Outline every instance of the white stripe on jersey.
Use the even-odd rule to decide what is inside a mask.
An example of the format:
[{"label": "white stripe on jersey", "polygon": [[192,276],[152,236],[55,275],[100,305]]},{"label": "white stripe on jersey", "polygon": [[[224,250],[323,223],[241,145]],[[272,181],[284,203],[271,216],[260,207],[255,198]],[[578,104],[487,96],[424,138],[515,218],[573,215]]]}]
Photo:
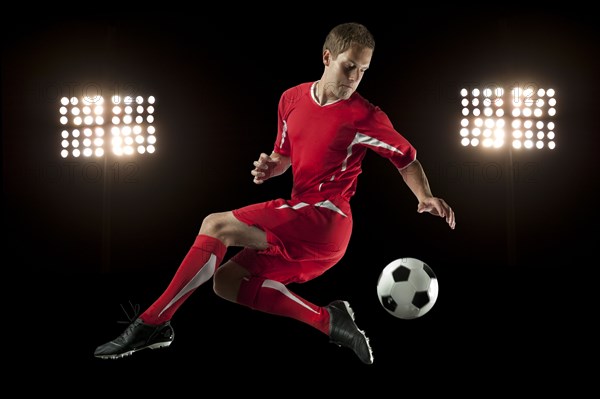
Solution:
[{"label": "white stripe on jersey", "polygon": [[282,148],[286,138],[287,134],[287,124],[286,120],[283,120],[282,138],[281,140],[280,147],[281,148]]},{"label": "white stripe on jersey", "polygon": [[400,150],[392,146],[377,139],[358,132],[357,132],[353,140],[349,146],[347,150],[347,155],[343,162],[341,171],[345,171],[347,166],[347,161],[352,155],[353,146],[359,144],[365,144],[371,146],[384,148],[391,151],[396,152],[403,154]]},{"label": "white stripe on jersey", "polygon": [[275,209],[291,208],[296,209],[294,210],[299,209],[309,205],[309,204],[303,202],[299,202],[299,203],[293,206],[294,207],[290,207],[290,205],[286,204],[284,204],[277,208]]},{"label": "white stripe on jersey", "polygon": [[334,204],[331,201],[327,200],[325,201],[324,201],[314,204],[314,206],[326,208],[336,212],[345,217],[347,217],[347,215],[343,212]]},{"label": "white stripe on jersey", "polygon": [[[313,204],[313,206],[326,208],[338,213],[343,216],[346,217],[348,216],[343,212],[334,204],[330,201],[326,200]],[[287,204],[283,204],[275,209],[291,208],[295,210],[302,208],[309,205],[309,204],[303,202],[299,202],[299,203],[293,206],[293,207]]]}]

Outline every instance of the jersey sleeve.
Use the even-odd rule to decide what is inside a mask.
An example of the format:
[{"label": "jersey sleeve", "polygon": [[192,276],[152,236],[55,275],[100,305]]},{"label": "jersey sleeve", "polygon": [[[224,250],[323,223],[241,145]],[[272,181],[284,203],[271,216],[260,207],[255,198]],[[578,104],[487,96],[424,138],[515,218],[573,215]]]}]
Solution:
[{"label": "jersey sleeve", "polygon": [[386,113],[376,106],[370,106],[366,113],[357,122],[357,130],[365,136],[361,141],[365,146],[371,149],[381,156],[388,159],[399,169],[403,169],[416,159],[416,150],[406,138],[396,130]]},{"label": "jersey sleeve", "polygon": [[273,150],[275,152],[285,156],[290,156],[290,150],[289,141],[287,137],[287,125],[285,121],[286,115],[289,111],[286,106],[290,104],[286,97],[289,92],[285,91],[280,98],[278,106],[277,129],[277,134]]}]

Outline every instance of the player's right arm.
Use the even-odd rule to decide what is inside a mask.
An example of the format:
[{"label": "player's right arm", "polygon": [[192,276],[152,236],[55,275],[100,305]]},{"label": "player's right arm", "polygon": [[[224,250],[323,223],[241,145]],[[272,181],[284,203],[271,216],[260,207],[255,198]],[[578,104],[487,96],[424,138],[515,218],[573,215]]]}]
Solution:
[{"label": "player's right arm", "polygon": [[284,173],[288,169],[291,164],[291,160],[290,157],[282,155],[273,151],[270,156],[265,153],[261,153],[258,160],[253,162],[254,168],[251,172],[252,176],[254,176],[254,184],[260,184],[272,177],[278,176]]}]

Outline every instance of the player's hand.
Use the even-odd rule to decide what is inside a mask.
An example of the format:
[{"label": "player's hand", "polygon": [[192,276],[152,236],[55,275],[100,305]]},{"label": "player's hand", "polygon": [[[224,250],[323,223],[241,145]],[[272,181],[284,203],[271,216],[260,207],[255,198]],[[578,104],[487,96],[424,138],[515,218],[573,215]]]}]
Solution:
[{"label": "player's hand", "polygon": [[443,199],[435,197],[431,197],[421,201],[418,205],[417,212],[422,213],[427,212],[433,215],[445,218],[446,222],[447,222],[451,229],[455,229],[456,222],[455,217],[454,211],[452,209]]},{"label": "player's hand", "polygon": [[265,153],[261,153],[258,160],[253,162],[255,168],[250,172],[254,177],[253,183],[257,184],[261,184],[268,179],[274,175],[274,171],[276,166],[280,164],[280,159],[271,157]]}]

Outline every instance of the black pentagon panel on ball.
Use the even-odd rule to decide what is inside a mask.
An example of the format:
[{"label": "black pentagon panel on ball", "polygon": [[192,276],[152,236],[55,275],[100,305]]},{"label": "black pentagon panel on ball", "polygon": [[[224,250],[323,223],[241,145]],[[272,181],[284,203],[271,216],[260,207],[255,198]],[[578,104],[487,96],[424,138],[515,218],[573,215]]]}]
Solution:
[{"label": "black pentagon panel on ball", "polygon": [[432,269],[427,264],[423,263],[423,269],[431,279],[437,278],[436,277]]},{"label": "black pentagon panel on ball", "polygon": [[396,282],[407,281],[412,270],[402,265],[398,267],[392,272],[392,274],[393,280]]},{"label": "black pentagon panel on ball", "polygon": [[430,302],[430,298],[428,292],[426,291],[419,291],[418,293],[417,291],[413,297],[412,304],[416,306],[416,307],[420,309],[422,308]]},{"label": "black pentagon panel on ball", "polygon": [[388,310],[392,312],[394,312],[397,307],[397,304],[393,298],[389,295],[386,295],[381,297],[382,301],[382,305]]}]

